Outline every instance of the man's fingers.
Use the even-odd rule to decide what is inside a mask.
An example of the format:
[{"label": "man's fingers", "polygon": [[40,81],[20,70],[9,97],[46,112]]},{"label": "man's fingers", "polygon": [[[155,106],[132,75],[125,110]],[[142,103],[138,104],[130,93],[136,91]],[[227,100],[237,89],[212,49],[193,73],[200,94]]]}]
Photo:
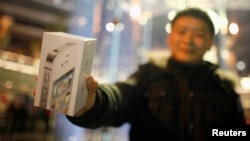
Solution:
[{"label": "man's fingers", "polygon": [[81,115],[88,111],[88,110],[92,108],[95,102],[96,97],[96,93],[95,93],[97,89],[98,85],[97,80],[96,82],[92,76],[89,76],[87,79],[87,86],[88,92],[86,105],[76,114],[73,116],[77,116],[76,117]]},{"label": "man's fingers", "polygon": [[87,79],[87,88],[89,92],[90,94],[90,92],[94,93],[97,89],[98,85],[98,82],[95,80],[94,79],[92,76],[89,76]]}]

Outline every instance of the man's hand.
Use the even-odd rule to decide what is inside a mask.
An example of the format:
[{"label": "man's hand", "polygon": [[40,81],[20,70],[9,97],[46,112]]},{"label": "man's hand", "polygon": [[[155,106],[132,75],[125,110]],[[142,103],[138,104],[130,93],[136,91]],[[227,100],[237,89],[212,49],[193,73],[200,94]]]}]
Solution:
[{"label": "man's hand", "polygon": [[95,93],[97,89],[98,85],[98,82],[94,80],[95,79],[91,76],[90,75],[87,79],[87,86],[88,92],[86,105],[77,113],[74,115],[75,117],[79,116],[83,114],[89,110],[94,106],[96,97],[96,93]]}]

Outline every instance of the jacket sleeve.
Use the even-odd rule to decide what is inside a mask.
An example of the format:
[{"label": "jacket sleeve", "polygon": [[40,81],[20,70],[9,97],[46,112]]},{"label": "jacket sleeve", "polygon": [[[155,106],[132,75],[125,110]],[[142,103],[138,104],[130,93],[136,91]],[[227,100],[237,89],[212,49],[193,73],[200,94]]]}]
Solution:
[{"label": "jacket sleeve", "polygon": [[103,126],[119,126],[122,124],[131,120],[136,109],[136,103],[137,91],[134,83],[130,83],[135,80],[129,79],[128,81],[120,83],[112,84],[105,84],[99,85],[98,89],[96,93],[96,102],[93,108],[84,114],[84,115],[77,117],[66,116],[69,121],[76,125],[86,128],[90,128],[94,129]]},{"label": "jacket sleeve", "polygon": [[139,66],[138,70],[130,76],[128,80],[122,82],[118,82],[114,84],[105,84],[99,85],[98,89],[96,93],[96,102],[93,108],[86,113],[81,116],[77,117],[73,117],[67,116],[68,120],[74,124],[86,128],[98,128],[102,126],[119,126],[126,122],[133,122],[134,117],[143,104],[141,103],[145,103],[146,99],[144,95],[146,87],[147,82],[150,78],[151,74],[159,74],[155,71],[159,69],[149,63],[144,65]]}]

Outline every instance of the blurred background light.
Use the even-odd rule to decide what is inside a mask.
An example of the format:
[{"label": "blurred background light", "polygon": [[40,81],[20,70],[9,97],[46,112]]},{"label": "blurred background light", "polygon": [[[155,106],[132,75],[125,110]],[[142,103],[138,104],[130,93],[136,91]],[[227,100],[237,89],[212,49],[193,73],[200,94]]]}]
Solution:
[{"label": "blurred background light", "polygon": [[118,31],[122,31],[124,28],[124,24],[122,23],[117,23],[115,26],[115,30]]},{"label": "blurred background light", "polygon": [[10,81],[6,81],[4,84],[6,89],[11,89],[13,87],[13,83]]},{"label": "blurred background light", "polygon": [[250,90],[250,78],[248,77],[242,77],[240,83],[243,89],[248,90]]},{"label": "blurred background light", "polygon": [[166,33],[170,33],[171,31],[171,23],[167,23],[165,26],[165,29]]},{"label": "blurred background light", "polygon": [[112,22],[106,24],[106,29],[109,33],[110,32],[114,31],[115,27],[114,23],[110,23]]},{"label": "blurred background light", "polygon": [[229,32],[232,34],[237,34],[239,31],[239,27],[236,23],[233,23],[229,24]]},{"label": "blurred background light", "polygon": [[217,34],[221,26],[224,26],[222,21],[219,17],[218,15],[214,10],[208,9],[207,12],[211,19],[212,19],[215,29],[215,34]]},{"label": "blurred background light", "polygon": [[173,11],[168,12],[167,16],[170,21],[172,21],[176,14],[176,10],[171,10]]},{"label": "blurred background light", "polygon": [[131,6],[130,10],[129,13],[130,11],[130,16],[134,19],[138,19],[139,18],[141,14],[141,10],[140,6],[136,5],[132,5],[134,6]]},{"label": "blurred background light", "polygon": [[238,61],[236,65],[236,68],[239,70],[244,70],[246,67],[246,65],[244,61]]},{"label": "blurred background light", "polygon": [[87,24],[87,20],[86,17],[79,17],[77,21],[77,23],[79,27],[83,27]]}]

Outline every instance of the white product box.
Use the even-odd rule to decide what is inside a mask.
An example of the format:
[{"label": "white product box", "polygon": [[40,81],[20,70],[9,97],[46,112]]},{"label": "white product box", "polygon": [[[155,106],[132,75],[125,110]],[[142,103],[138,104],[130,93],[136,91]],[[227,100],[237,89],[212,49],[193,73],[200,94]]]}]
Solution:
[{"label": "white product box", "polygon": [[37,84],[36,89],[36,93],[34,101],[34,106],[40,107],[46,109],[61,113],[72,116],[76,114],[79,110],[85,106],[87,97],[86,78],[90,75],[92,66],[93,58],[95,50],[97,40],[94,38],[88,38],[61,32],[44,32],[43,36],[39,69]]}]

